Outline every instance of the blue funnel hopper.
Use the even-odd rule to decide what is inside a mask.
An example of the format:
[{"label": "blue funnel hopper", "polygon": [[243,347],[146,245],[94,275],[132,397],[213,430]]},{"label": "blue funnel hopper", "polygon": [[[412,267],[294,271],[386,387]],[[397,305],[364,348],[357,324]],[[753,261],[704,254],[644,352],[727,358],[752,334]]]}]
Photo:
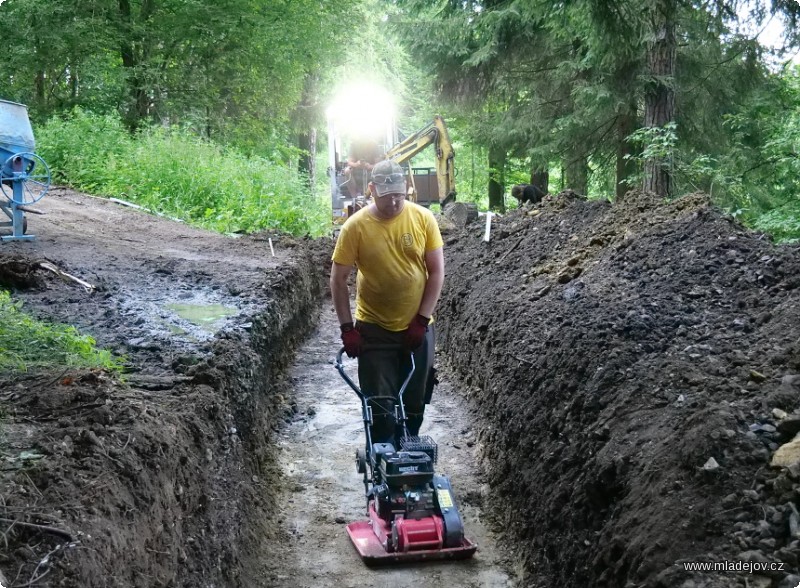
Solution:
[{"label": "blue funnel hopper", "polygon": [[27,234],[27,225],[26,212],[34,212],[28,207],[43,198],[50,186],[50,172],[44,160],[35,153],[35,141],[26,106],[5,100],[0,100],[0,193],[0,210],[8,217],[8,221],[0,222],[0,227],[11,227],[11,235],[0,235],[0,241],[23,240],[31,240],[35,237]]}]

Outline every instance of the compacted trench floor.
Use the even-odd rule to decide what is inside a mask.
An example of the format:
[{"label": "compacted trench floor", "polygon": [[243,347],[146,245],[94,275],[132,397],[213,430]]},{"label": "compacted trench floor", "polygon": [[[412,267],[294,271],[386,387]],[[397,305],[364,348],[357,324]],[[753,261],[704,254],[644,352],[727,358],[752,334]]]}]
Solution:
[{"label": "compacted trench floor", "polygon": [[[365,519],[366,504],[362,476],[355,471],[355,451],[365,443],[359,400],[334,368],[334,358],[340,347],[338,323],[328,300],[323,307],[319,327],[300,349],[290,374],[296,411],[294,419],[284,427],[279,436],[279,462],[289,486],[281,508],[285,552],[271,572],[270,585],[302,587],[360,587],[417,588],[449,586],[494,588],[514,586],[509,559],[488,527],[483,510],[492,496],[481,482],[477,455],[478,449],[472,419],[464,400],[447,381],[441,381],[427,410],[421,434],[431,436],[438,444],[439,456],[437,473],[449,476],[461,513],[467,537],[478,544],[478,551],[471,560],[402,565],[385,568],[369,568],[361,561],[346,532],[346,523]],[[345,360],[345,366],[352,378],[357,382],[355,360]]]}]

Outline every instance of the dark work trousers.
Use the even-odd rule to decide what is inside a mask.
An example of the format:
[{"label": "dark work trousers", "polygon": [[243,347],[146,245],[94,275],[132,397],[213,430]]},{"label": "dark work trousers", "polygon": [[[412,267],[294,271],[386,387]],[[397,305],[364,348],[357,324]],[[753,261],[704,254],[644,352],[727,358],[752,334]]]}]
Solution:
[{"label": "dark work trousers", "polygon": [[[399,443],[402,438],[402,429],[395,421],[395,407],[399,391],[411,368],[410,353],[401,349],[406,331],[392,332],[374,324],[358,323],[357,327],[362,335],[362,349],[358,359],[358,374],[361,391],[369,398],[373,419],[371,434],[373,443],[391,443],[399,450]],[[425,404],[429,403],[435,382],[434,358],[435,342],[435,326],[430,324],[423,343],[414,353],[415,371],[403,395],[409,436],[417,436],[423,420]],[[373,346],[381,346],[377,349],[369,349]],[[382,347],[395,346],[391,350]]]}]

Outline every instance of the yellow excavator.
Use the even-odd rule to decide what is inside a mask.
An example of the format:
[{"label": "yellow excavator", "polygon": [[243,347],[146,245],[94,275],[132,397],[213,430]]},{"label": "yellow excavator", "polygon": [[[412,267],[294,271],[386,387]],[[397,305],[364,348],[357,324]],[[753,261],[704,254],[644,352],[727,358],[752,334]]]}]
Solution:
[{"label": "yellow excavator", "polygon": [[[474,204],[456,202],[454,151],[445,122],[441,116],[436,115],[430,122],[406,138],[397,141],[397,130],[393,123],[388,126],[387,138],[396,140],[394,144],[386,149],[382,158],[395,161],[407,170],[409,182],[408,199],[424,206],[439,204],[443,213],[456,224],[462,226],[477,218],[477,209]],[[340,144],[335,127],[329,122],[329,144],[331,164],[329,172],[331,178],[334,225],[340,225],[352,214],[367,204],[370,198],[368,191],[351,190],[352,179],[348,177],[347,164],[342,161]],[[411,159],[432,145],[436,161],[434,167],[411,167]],[[391,140],[383,144],[391,144]]]},{"label": "yellow excavator", "polygon": [[443,117],[436,115],[432,121],[402,141],[390,148],[385,155],[385,159],[393,160],[403,166],[415,156],[431,145],[435,150],[435,168],[410,168],[409,181],[411,188],[409,199],[425,206],[438,202],[443,208],[448,204],[455,201],[456,197],[454,163],[454,151]]}]

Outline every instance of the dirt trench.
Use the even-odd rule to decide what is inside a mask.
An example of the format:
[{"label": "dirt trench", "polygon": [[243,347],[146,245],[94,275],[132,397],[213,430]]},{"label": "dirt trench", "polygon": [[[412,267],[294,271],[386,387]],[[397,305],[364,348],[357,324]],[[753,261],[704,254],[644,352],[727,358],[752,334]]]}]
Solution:
[{"label": "dirt trench", "polygon": [[[335,321],[324,297],[332,243],[267,234],[232,240],[65,189],[57,189],[39,204],[46,215],[29,224],[36,241],[3,244],[0,254],[0,286],[11,289],[26,311],[44,319],[73,324],[128,360],[123,381],[98,371],[0,373],[0,453],[4,466],[0,471],[0,580],[7,586],[79,586],[83,587],[417,585],[510,586],[507,565],[487,528],[482,507],[489,488],[479,483],[472,422],[457,394],[445,382],[425,427],[442,436],[442,466],[452,475],[470,536],[481,548],[473,562],[378,572],[365,568],[346,539],[342,522],[363,517],[363,486],[351,459],[359,443],[358,407],[342,403],[342,383],[330,362],[337,347]],[[90,292],[65,274],[91,284]],[[46,269],[49,264],[67,273],[58,275]]]},{"label": "dirt trench", "polygon": [[[467,588],[500,588],[514,585],[510,563],[488,522],[492,493],[482,481],[476,436],[476,424],[465,400],[447,377],[442,377],[431,404],[428,408],[421,432],[437,441],[439,453],[437,472],[450,478],[462,517],[467,537],[479,546],[479,552],[468,561],[420,564],[371,569],[361,564],[346,534],[345,523],[365,519],[365,501],[361,474],[356,473],[354,451],[363,445],[364,434],[359,401],[334,368],[333,358],[340,345],[337,320],[331,304],[327,301],[317,330],[299,350],[289,376],[297,410],[289,426],[281,430],[278,441],[280,463],[290,489],[284,497],[282,529],[285,539],[276,562],[295,561],[291,569],[281,564],[270,576],[270,586],[292,588],[312,588],[316,586],[405,588],[451,586]],[[345,358],[344,363],[349,374],[355,379],[356,362]]]},{"label": "dirt trench", "polygon": [[[483,421],[477,438],[485,449],[487,480],[503,507],[501,517],[522,562],[522,582],[528,586],[657,587],[750,587],[794,588],[798,585],[800,462],[772,465],[777,451],[798,450],[800,426],[800,248],[796,245],[776,246],[765,236],[747,230],[696,193],[667,203],[634,191],[618,202],[590,201],[567,191],[495,219],[488,243],[482,225],[448,236],[448,282],[439,308],[439,345],[478,406]],[[691,570],[689,564],[727,565],[731,569]]]},{"label": "dirt trench", "polygon": [[[48,215],[30,224],[39,241],[0,248],[0,275],[29,311],[77,325],[130,358],[131,371],[125,384],[85,370],[1,377],[0,398],[4,410],[0,496],[0,568],[11,584],[82,586],[217,586],[432,585],[631,588],[795,588],[800,581],[800,463],[773,465],[774,457],[800,441],[800,247],[777,245],[737,224],[697,193],[666,203],[636,192],[615,203],[586,200],[571,192],[548,196],[537,208],[525,207],[494,219],[489,243],[482,223],[445,231],[447,278],[437,314],[440,354],[451,377],[435,397],[426,425],[443,447],[443,464],[464,507],[467,529],[484,545],[473,563],[373,572],[362,567],[344,538],[343,523],[360,514],[361,488],[350,457],[361,436],[356,409],[329,362],[336,347],[335,323],[322,298],[331,244],[266,235],[230,240],[63,190],[41,202]],[[208,326],[183,319],[173,303],[237,309]],[[41,269],[44,259],[98,286],[92,294]],[[503,554],[486,526],[504,529],[510,552]],[[686,566],[729,563],[733,569],[697,571]]]}]

